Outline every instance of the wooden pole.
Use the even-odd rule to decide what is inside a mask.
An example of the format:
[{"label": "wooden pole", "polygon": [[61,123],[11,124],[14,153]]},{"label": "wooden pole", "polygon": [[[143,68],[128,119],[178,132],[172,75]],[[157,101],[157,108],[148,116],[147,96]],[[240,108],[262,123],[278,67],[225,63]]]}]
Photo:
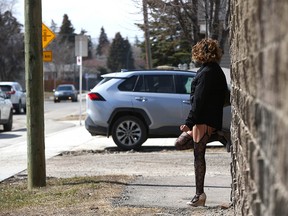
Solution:
[{"label": "wooden pole", "polygon": [[152,67],[151,53],[150,40],[150,36],[148,22],[148,15],[147,4],[147,0],[142,0],[143,2],[143,8],[144,24],[145,42],[146,60],[146,69],[151,69]]},{"label": "wooden pole", "polygon": [[43,68],[43,59],[42,36],[42,11],[41,0],[25,0],[25,76],[26,82],[27,104],[27,110],[26,114],[27,118],[27,138],[28,180],[28,189],[31,189],[35,187],[41,187],[46,186],[46,176],[45,153],[44,119],[44,101]]}]

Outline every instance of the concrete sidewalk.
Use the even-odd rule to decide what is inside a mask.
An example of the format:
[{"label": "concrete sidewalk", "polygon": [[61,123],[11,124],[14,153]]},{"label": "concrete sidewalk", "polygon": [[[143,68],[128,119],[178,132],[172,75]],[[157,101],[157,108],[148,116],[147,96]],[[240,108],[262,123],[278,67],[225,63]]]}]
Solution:
[{"label": "concrete sidewalk", "polygon": [[[124,196],[129,198],[121,200],[123,205],[152,207],[187,208],[186,202],[192,198],[195,192],[194,170],[193,163],[193,151],[177,151],[173,148],[174,144],[175,138],[157,139],[148,139],[143,146],[144,151],[135,152],[135,151],[122,152],[115,151],[116,147],[111,137],[109,139],[105,137],[92,137],[87,131],[84,126],[80,126],[78,122],[75,122],[75,126],[59,132],[48,135],[45,140],[46,148],[46,169],[47,177],[60,177],[62,178],[80,176],[111,175],[131,175],[136,176],[135,181],[128,185],[126,187]],[[230,201],[231,186],[230,163],[231,160],[230,153],[227,153],[224,147],[219,148],[211,148],[211,146],[222,146],[218,143],[213,143],[208,146],[206,157],[207,167],[205,186],[205,191],[207,195],[207,200],[206,205],[209,207],[221,206],[222,204],[229,205]],[[18,143],[18,153],[11,151],[1,155],[0,163],[11,167],[4,169],[10,173],[5,173],[6,178],[14,175],[24,170],[21,174],[26,175],[27,162],[26,143]],[[8,163],[12,155],[18,157],[17,164],[13,162]],[[67,154],[61,156],[61,152],[75,152],[77,153]],[[1,178],[5,174],[0,170]]]},{"label": "concrete sidewalk", "polygon": [[[166,139],[162,148],[156,145],[157,140],[150,140],[149,145],[144,145],[146,149],[151,149],[147,152],[106,152],[96,153],[97,148],[94,146],[98,146],[97,139],[90,141],[71,150],[79,152],[50,158],[47,162],[47,176],[60,177],[90,176],[101,175],[131,175],[136,176],[136,180],[127,185],[121,201],[122,205],[153,207],[178,208],[187,208],[186,203],[195,195],[195,180],[193,162],[193,151],[179,151],[173,150],[172,146],[174,142],[173,139]],[[206,156],[207,169],[205,183],[205,191],[207,195],[207,199],[206,206],[210,207],[229,206],[231,192],[230,157],[230,153],[227,153],[224,147],[220,148],[208,148]],[[115,145],[112,143],[110,148]]]},{"label": "concrete sidewalk", "polygon": [[[93,138],[87,131],[84,126],[80,126],[78,122],[70,122],[68,123],[72,123],[70,127],[64,130],[50,134],[45,136],[45,156],[46,160],[59,154],[64,151],[69,151],[74,148],[89,141],[93,140]],[[25,135],[24,139],[19,140],[19,142],[14,144],[1,147],[0,160],[0,182],[22,171],[27,169],[27,141]]]}]

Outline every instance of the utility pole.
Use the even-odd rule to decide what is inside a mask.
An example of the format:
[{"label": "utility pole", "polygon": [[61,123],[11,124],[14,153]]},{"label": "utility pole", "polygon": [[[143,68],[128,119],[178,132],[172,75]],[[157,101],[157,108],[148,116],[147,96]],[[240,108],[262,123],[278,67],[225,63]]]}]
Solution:
[{"label": "utility pole", "polygon": [[44,107],[43,62],[42,33],[42,9],[41,0],[25,0],[25,76],[26,82],[27,104],[27,143],[28,189],[46,186],[46,176],[45,153],[44,119]]},{"label": "utility pole", "polygon": [[152,67],[151,52],[150,41],[150,37],[148,21],[148,15],[147,4],[147,0],[142,0],[143,2],[143,7],[144,25],[145,39],[145,43],[146,61],[146,69],[151,69]]}]

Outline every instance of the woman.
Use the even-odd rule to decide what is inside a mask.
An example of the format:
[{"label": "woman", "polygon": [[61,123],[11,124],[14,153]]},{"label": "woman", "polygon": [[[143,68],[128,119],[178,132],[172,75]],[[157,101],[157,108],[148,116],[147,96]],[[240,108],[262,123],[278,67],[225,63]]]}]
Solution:
[{"label": "woman", "polygon": [[191,88],[190,103],[191,101],[191,109],[184,125],[180,125],[180,130],[190,135],[194,142],[194,165],[195,171],[196,193],[194,197],[186,204],[193,206],[204,206],[206,201],[206,195],[204,192],[204,181],[206,170],[205,153],[206,149],[206,145],[212,133],[222,128],[223,106],[224,105],[225,93],[227,90],[227,84],[225,76],[221,68],[218,63],[222,56],[222,51],[219,46],[217,41],[212,39],[203,39],[192,48],[192,61],[202,64],[196,75],[192,83]]}]

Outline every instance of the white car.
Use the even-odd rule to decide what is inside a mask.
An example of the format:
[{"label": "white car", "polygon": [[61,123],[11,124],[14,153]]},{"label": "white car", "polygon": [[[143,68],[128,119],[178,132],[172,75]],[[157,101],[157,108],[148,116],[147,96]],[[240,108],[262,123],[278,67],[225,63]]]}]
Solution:
[{"label": "white car", "polygon": [[20,114],[22,112],[22,108],[25,114],[26,112],[26,94],[21,85],[17,82],[0,82],[0,87],[2,91],[6,93],[6,95],[10,96],[10,99],[13,105],[13,107],[16,113]]},{"label": "white car", "polygon": [[12,130],[13,118],[13,107],[11,102],[7,95],[3,92],[2,92],[0,88],[0,125],[4,125],[3,126],[4,131],[10,131]]}]

